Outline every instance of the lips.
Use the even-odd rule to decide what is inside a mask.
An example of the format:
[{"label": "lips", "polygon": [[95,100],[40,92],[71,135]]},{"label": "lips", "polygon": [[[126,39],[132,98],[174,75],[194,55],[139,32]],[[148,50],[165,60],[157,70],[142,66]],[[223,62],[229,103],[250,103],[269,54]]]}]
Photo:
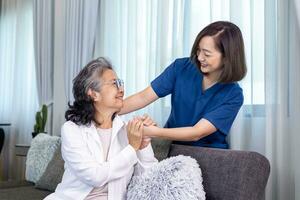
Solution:
[{"label": "lips", "polygon": [[207,67],[209,65],[205,63],[201,63],[202,68],[203,67]]},{"label": "lips", "polygon": [[207,64],[202,64],[201,62],[201,67],[205,68],[209,65]]}]

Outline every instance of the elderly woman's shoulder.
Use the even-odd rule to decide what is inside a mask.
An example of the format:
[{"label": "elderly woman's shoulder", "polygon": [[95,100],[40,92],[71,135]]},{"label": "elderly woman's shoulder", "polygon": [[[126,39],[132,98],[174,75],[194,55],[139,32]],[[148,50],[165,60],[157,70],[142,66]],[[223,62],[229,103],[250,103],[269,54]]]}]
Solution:
[{"label": "elderly woman's shoulder", "polygon": [[62,125],[61,132],[61,136],[68,136],[72,135],[74,137],[76,135],[80,136],[79,135],[81,134],[73,134],[76,133],[80,133],[84,130],[82,125],[79,125],[75,123],[72,121],[67,121]]},{"label": "elderly woman's shoulder", "polygon": [[70,120],[66,121],[63,125],[63,127],[70,127],[68,126],[72,127],[76,127],[80,126],[78,125],[72,121]]},{"label": "elderly woman's shoulder", "polygon": [[66,121],[62,126],[62,131],[65,130],[70,130],[70,129],[74,130],[79,129],[77,130],[81,129],[81,125],[79,125],[75,123],[74,122],[69,120],[70,121]]}]

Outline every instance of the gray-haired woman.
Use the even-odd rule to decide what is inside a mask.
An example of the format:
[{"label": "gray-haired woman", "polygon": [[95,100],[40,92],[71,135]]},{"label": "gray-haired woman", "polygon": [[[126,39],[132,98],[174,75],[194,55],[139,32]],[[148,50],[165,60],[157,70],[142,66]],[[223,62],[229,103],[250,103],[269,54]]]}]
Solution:
[{"label": "gray-haired woman", "polygon": [[143,120],[136,118],[130,121],[126,124],[117,114],[123,106],[123,96],[124,94],[123,81],[118,78],[111,65],[105,58],[99,58],[92,61],[85,66],[73,81],[73,92],[75,101],[66,112],[65,116],[67,121],[63,126],[61,134],[62,148],[62,155],[65,162],[65,170],[62,181],[57,187],[54,193],[45,198],[48,199],[90,199],[97,199],[120,200],[124,199],[126,194],[126,188],[130,180],[133,173],[140,173],[157,162],[154,156],[152,148],[149,141],[144,143],[142,142],[143,128]]}]

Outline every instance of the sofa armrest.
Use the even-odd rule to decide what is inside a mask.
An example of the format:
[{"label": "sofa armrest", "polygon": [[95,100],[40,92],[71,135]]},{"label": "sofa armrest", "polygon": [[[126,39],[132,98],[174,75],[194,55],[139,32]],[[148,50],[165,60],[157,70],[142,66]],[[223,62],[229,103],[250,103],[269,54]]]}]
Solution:
[{"label": "sofa armrest", "polygon": [[21,180],[23,181],[0,181],[0,189],[14,188],[18,187],[29,186],[34,186],[34,184],[25,180]]},{"label": "sofa armrest", "polygon": [[202,171],[204,189],[205,189],[207,199],[237,200],[259,200],[264,198],[265,189],[270,172],[270,165],[268,160],[260,154],[255,152],[231,150],[217,149],[172,144],[170,151],[169,156],[183,155],[190,156],[196,159]]}]

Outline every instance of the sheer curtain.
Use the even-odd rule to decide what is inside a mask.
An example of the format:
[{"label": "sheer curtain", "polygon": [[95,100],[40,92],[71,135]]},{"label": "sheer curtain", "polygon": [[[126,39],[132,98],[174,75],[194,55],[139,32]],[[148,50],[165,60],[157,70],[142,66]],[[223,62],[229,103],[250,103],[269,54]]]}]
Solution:
[{"label": "sheer curtain", "polygon": [[300,90],[298,86],[299,85],[300,63],[300,59],[299,55],[300,49],[300,41],[299,37],[300,33],[300,2],[296,0],[292,1],[290,8],[291,10],[291,15],[290,20],[292,25],[290,27],[290,48],[289,52],[292,52],[290,66],[292,68],[291,79],[292,80],[291,87],[291,109],[290,107],[291,113],[291,122],[290,122],[292,129],[292,133],[293,137],[291,138],[292,142],[292,160],[294,161],[292,169],[295,177],[294,182],[295,199],[300,199],[300,190],[299,192],[300,184],[300,171],[297,169],[300,165],[300,158],[299,160],[300,151],[299,146],[300,136],[299,132],[300,128],[299,117],[300,119]]},{"label": "sheer curtain", "polygon": [[50,134],[52,134],[52,128],[53,88],[53,50],[54,42],[53,44],[54,33],[53,29],[54,25],[54,1],[42,0],[33,0],[33,17],[34,39],[34,51],[35,55],[36,77],[37,88],[38,94],[39,106],[42,106],[42,104],[46,104],[48,107],[48,117],[46,127],[46,131]]},{"label": "sheer curtain", "polygon": [[[235,122],[234,126],[231,132],[231,148],[238,149],[257,151],[263,154],[269,159],[271,166],[271,172],[266,192],[266,198],[271,200],[284,199],[290,200],[299,199],[299,192],[297,192],[297,185],[299,189],[299,174],[296,169],[299,165],[299,151],[297,147],[299,144],[299,122],[297,122],[300,116],[300,105],[299,88],[298,90],[300,72],[299,67],[300,64],[299,59],[300,46],[299,37],[299,20],[296,19],[299,14],[299,6],[297,9],[298,2],[293,0],[287,1],[280,0],[274,1],[270,0],[266,0],[264,12],[264,40],[263,45],[255,40],[251,41],[259,44],[264,50],[262,54],[264,61],[264,67],[265,74],[263,80],[264,90],[264,97],[263,104],[252,104],[252,106],[244,106]],[[252,79],[251,88],[255,89],[261,87],[259,85],[255,86]],[[254,100],[258,96],[253,96]]]},{"label": "sheer curtain", "polygon": [[14,153],[14,148],[16,143],[29,144],[32,136],[31,135],[33,128],[35,113],[38,107],[35,73],[35,69],[33,45],[33,31],[32,0],[26,0],[22,1],[18,0],[1,0],[0,25],[0,121],[11,123],[11,127],[5,141],[4,152],[0,155],[5,157],[4,162],[0,162],[4,165],[3,169],[9,175],[3,179],[12,179],[21,177],[21,166]]},{"label": "sheer curtain", "polygon": [[64,47],[65,51],[65,81],[66,95],[67,101],[73,101],[72,86],[72,81],[79,72],[81,68],[85,65],[93,58],[94,50],[96,29],[98,10],[98,0],[91,0],[87,1],[81,0],[76,1],[70,0],[65,0],[65,27],[64,31],[65,45]]}]

